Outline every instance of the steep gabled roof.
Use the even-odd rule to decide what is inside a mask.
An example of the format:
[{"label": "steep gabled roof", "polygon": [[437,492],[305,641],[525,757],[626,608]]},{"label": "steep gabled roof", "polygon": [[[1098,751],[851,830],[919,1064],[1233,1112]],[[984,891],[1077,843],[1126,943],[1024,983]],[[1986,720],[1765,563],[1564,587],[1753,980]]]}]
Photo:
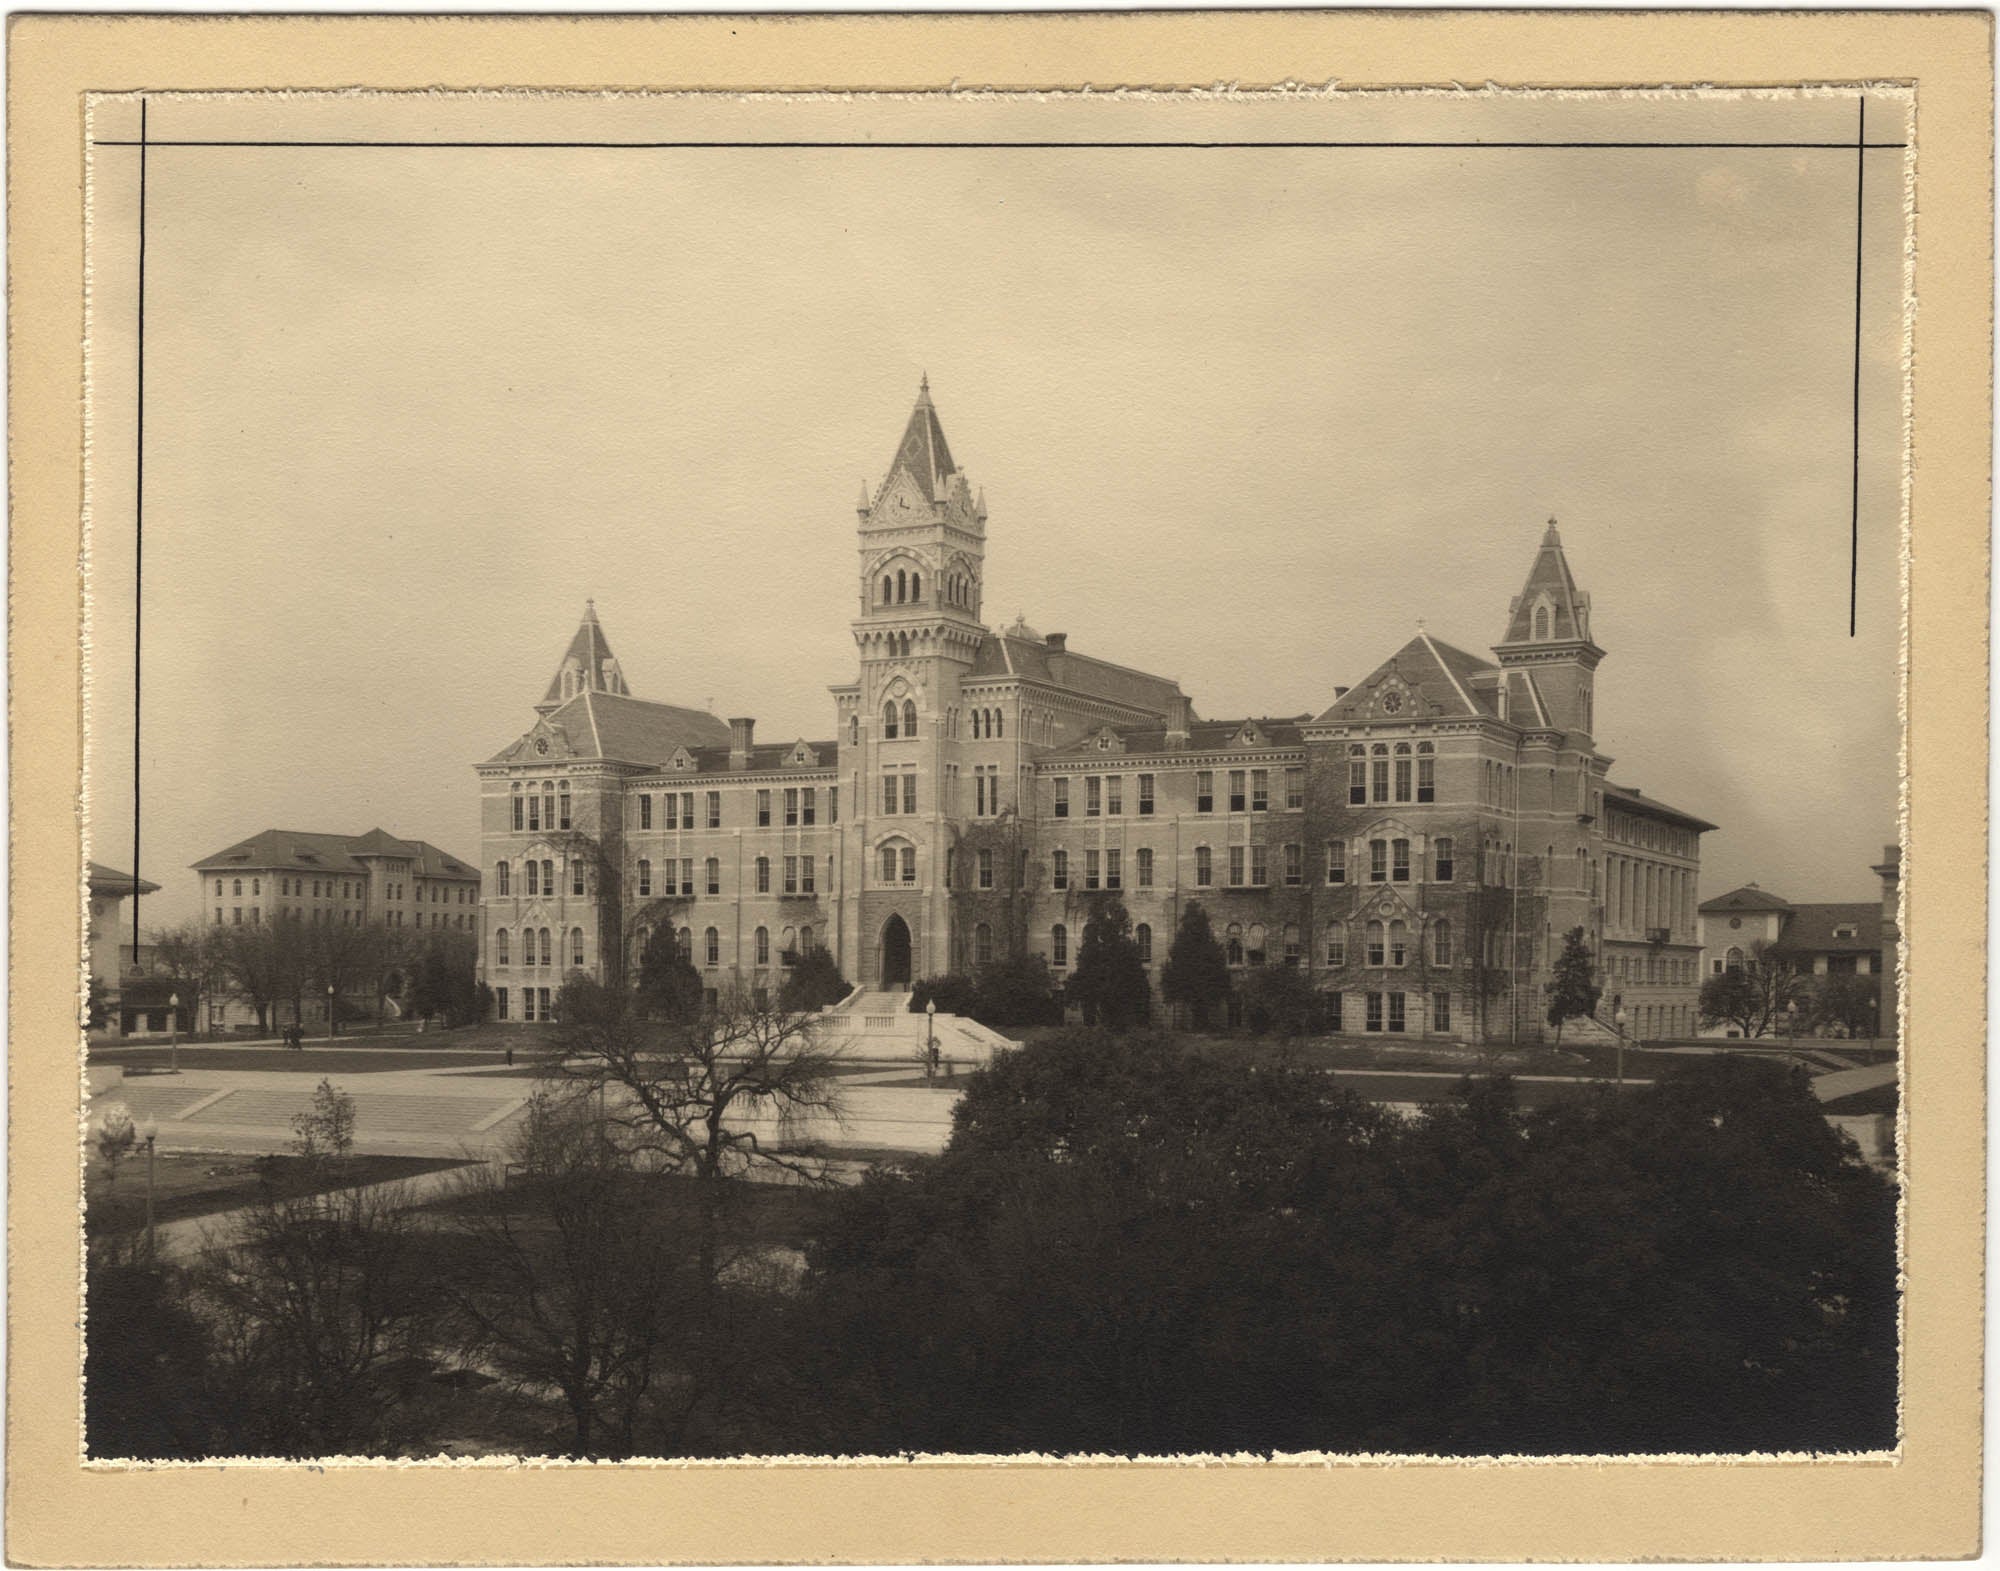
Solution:
[{"label": "steep gabled roof", "polygon": [[634,698],[628,695],[587,690],[549,711],[537,725],[487,761],[488,765],[525,762],[529,742],[539,734],[559,736],[562,747],[553,762],[599,759],[653,766],[663,765],[680,747],[727,746],[731,735],[726,721],[704,711]]},{"label": "steep gabled roof", "polygon": [[159,891],[160,886],[145,879],[90,861],[87,866],[90,893],[113,895],[148,894]]},{"label": "steep gabled roof", "polygon": [[[1550,520],[1523,589],[1510,605],[1510,620],[1500,646],[1589,640],[1589,597],[1578,592],[1564,554],[1555,519]],[[1533,612],[1538,605],[1547,605],[1552,616],[1545,638],[1534,637]]]},{"label": "steep gabled roof", "polygon": [[937,502],[948,494],[950,477],[958,473],[930,397],[926,375],[921,382],[919,395],[888,472],[891,476],[900,467],[909,473],[926,500]]},{"label": "steep gabled roof", "polygon": [[1468,717],[1492,713],[1490,706],[1479,702],[1478,684],[1490,681],[1498,669],[1490,662],[1420,633],[1313,720],[1315,726],[1389,717],[1377,708],[1377,695],[1386,685],[1415,698],[1422,708],[1402,708],[1394,718]]},{"label": "steep gabled roof", "polygon": [[[817,763],[797,763],[794,758],[800,743],[796,741],[776,744],[754,744],[750,750],[745,768],[747,772],[777,771],[803,768],[829,770],[837,769],[839,748],[835,741],[804,741],[808,753],[817,755]],[[728,746],[702,746],[689,749],[696,773],[717,774],[731,772],[732,749]]]},{"label": "steep gabled roof", "polygon": [[1177,681],[1108,662],[1054,645],[1036,635],[1022,622],[1002,633],[986,632],[965,680],[1011,676],[1152,713],[1166,715],[1181,695]]},{"label": "steep gabled roof", "polygon": [[1780,897],[1751,883],[1701,904],[1698,908],[1700,913],[1737,913],[1763,911],[1789,912],[1794,908]]}]

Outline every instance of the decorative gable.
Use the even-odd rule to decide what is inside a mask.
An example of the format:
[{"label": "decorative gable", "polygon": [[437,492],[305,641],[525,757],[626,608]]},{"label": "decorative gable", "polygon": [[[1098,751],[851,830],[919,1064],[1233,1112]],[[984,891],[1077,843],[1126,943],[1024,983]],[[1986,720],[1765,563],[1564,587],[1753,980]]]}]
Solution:
[{"label": "decorative gable", "polygon": [[686,746],[679,746],[668,762],[668,768],[675,773],[687,773],[694,772],[697,766],[694,756]]},{"label": "decorative gable", "polygon": [[1122,754],[1127,751],[1124,741],[1110,726],[1102,726],[1091,739],[1091,749],[1099,753]]},{"label": "decorative gable", "polygon": [[1261,729],[1254,721],[1246,720],[1232,739],[1231,746],[1240,748],[1265,746],[1266,738]]},{"label": "decorative gable", "polygon": [[820,766],[819,753],[802,739],[795,742],[787,757],[787,766],[797,768],[811,768]]}]

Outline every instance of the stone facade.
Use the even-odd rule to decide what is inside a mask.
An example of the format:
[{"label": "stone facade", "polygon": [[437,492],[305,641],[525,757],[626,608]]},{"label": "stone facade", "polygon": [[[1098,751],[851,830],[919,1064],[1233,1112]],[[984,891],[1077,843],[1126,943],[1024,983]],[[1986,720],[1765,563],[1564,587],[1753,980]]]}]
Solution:
[{"label": "stone facade", "polygon": [[483,799],[482,972],[516,1018],[540,1018],[571,971],[622,984],[651,930],[669,924],[704,977],[774,988],[791,953],[823,943],[851,981],[880,988],[1026,951],[1068,974],[1093,900],[1117,892],[1156,980],[1185,905],[1200,900],[1237,971],[1296,963],[1339,1000],[1342,1030],[1524,1041],[1541,1035],[1543,988],[1564,933],[1580,925],[1605,969],[1605,1014],[1622,1001],[1638,1036],[1692,1034],[1699,977],[1695,893],[1703,821],[1613,782],[1591,735],[1599,649],[1553,522],[1544,534],[1491,661],[1418,634],[1317,715],[1203,721],[1175,681],[1095,659],[1020,622],[996,631],[981,622],[987,508],[953,458],[925,385],[883,481],[858,504],[854,680],[833,688],[834,736],[758,745],[752,722],[634,698],[590,608],[525,734],[478,769]]}]

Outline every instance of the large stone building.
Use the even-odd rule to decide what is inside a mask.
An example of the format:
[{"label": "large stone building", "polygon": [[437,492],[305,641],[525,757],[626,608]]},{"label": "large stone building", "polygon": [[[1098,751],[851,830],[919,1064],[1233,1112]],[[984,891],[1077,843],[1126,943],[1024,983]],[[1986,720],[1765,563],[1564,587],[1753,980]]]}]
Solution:
[{"label": "large stone building", "polygon": [[1692,1034],[1698,985],[1696,897],[1701,820],[1613,782],[1592,734],[1599,649],[1553,522],[1542,537],[1489,660],[1421,631],[1316,715],[1204,721],[1175,681],[1096,659],[1020,622],[996,632],[982,621],[987,508],[951,454],[926,384],[882,483],[859,503],[853,624],[859,674],[834,689],[834,735],[760,744],[751,722],[634,697],[590,608],[523,735],[478,769],[483,799],[482,969],[508,1018],[546,1019],[562,979],[574,971],[617,983],[651,931],[667,923],[706,977],[772,987],[793,954],[824,944],[850,979],[876,989],[1026,951],[1068,973],[1093,899],[1120,895],[1155,982],[1185,904],[1203,903],[1235,969],[1297,964],[1329,994],[1345,1031],[1526,1039],[1540,1034],[1544,987],[1564,932],[1581,925],[1604,969],[1606,1015],[1621,1004],[1638,1036]]}]

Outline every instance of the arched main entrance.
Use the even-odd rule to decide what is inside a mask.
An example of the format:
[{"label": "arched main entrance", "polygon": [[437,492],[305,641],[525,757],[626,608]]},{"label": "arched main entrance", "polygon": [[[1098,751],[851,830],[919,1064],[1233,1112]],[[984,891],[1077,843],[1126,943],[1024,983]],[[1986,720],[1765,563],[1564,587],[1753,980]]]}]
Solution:
[{"label": "arched main entrance", "polygon": [[912,941],[908,926],[900,915],[891,915],[883,929],[880,950],[880,986],[885,989],[909,986],[912,976]]}]

